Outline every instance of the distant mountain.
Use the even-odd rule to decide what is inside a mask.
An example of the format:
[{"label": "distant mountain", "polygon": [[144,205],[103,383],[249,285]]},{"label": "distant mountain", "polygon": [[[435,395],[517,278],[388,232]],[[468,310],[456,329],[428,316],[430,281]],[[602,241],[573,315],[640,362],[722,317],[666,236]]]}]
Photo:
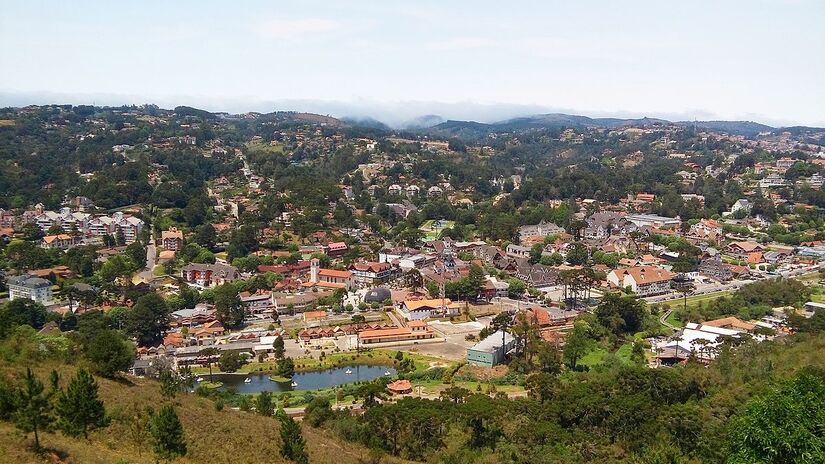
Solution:
[{"label": "distant mountain", "polygon": [[424,129],[432,127],[442,123],[445,121],[441,116],[431,114],[418,117],[407,122],[401,125],[402,128],[407,129]]},{"label": "distant mountain", "polygon": [[731,134],[747,136],[755,136],[762,132],[771,132],[776,128],[766,125],[750,121],[680,121],[675,124],[684,127],[688,127],[692,126],[697,128],[721,132],[725,132]]},{"label": "distant mountain", "polygon": [[476,139],[485,137],[491,133],[516,130],[555,128],[597,128],[612,129],[624,127],[645,127],[667,125],[676,125],[682,127],[690,127],[751,137],[764,132],[778,132],[788,130],[795,134],[807,132],[817,133],[825,129],[803,127],[777,128],[763,124],[750,121],[686,121],[672,122],[667,120],[655,118],[594,118],[578,115],[571,115],[560,113],[550,113],[510,119],[493,123],[482,123],[470,121],[459,121],[449,120],[426,129],[425,132],[442,137],[456,137],[470,139]]},{"label": "distant mountain", "polygon": [[389,126],[382,122],[376,119],[369,117],[344,117],[340,119],[340,120],[353,126],[358,127],[377,129],[385,130],[386,131],[390,130]]}]

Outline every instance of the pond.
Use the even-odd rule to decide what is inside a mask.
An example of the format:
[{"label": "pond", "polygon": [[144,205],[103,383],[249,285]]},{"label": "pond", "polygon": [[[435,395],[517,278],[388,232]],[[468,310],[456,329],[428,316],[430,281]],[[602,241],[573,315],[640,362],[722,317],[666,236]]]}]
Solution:
[{"label": "pond", "polygon": [[[293,377],[291,382],[278,382],[270,380],[269,374],[251,373],[246,375],[242,374],[213,374],[214,381],[224,383],[220,390],[232,388],[239,393],[246,394],[254,394],[263,391],[278,392],[312,390],[331,387],[361,381],[368,381],[384,376],[388,371],[391,377],[396,376],[396,369],[384,366],[357,365],[353,366],[334,368],[318,371],[296,373]],[[209,380],[209,374],[204,374],[200,376],[205,381]],[[250,382],[244,382],[248,378]],[[292,382],[298,385],[293,386]]]}]

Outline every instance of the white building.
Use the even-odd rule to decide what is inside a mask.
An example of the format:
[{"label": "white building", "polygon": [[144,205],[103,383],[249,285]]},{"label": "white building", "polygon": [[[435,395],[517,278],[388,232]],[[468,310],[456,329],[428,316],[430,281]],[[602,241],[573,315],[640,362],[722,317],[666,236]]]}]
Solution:
[{"label": "white building", "polygon": [[13,277],[8,279],[9,296],[9,300],[13,300],[22,298],[26,298],[45,306],[52,304],[52,295],[51,282],[45,279],[28,275],[21,276]]}]

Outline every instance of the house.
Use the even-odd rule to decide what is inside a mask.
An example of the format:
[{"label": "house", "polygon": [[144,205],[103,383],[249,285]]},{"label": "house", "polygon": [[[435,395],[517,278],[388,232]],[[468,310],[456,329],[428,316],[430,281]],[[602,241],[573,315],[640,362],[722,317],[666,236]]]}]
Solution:
[{"label": "house", "polygon": [[349,270],[353,275],[357,283],[368,285],[378,285],[389,281],[395,274],[393,266],[389,263],[369,262],[358,262],[350,265]]},{"label": "house", "polygon": [[629,288],[639,296],[643,297],[667,293],[670,291],[670,281],[676,274],[658,267],[652,266],[639,266],[612,270],[607,276],[607,281],[616,288]]},{"label": "house", "polygon": [[530,256],[531,248],[529,247],[521,246],[513,244],[508,244],[506,248],[506,254],[514,257],[523,258],[529,258]]},{"label": "house", "polygon": [[443,315],[450,316],[458,315],[460,312],[460,307],[447,298],[442,299],[417,300],[407,300],[403,302],[399,312],[404,318],[410,321],[421,320],[426,319],[432,316],[439,316]]},{"label": "house", "polygon": [[348,245],[344,242],[331,242],[324,246],[324,253],[333,258],[341,257],[348,249]]},{"label": "house", "polygon": [[9,300],[22,299],[29,299],[45,306],[52,304],[52,283],[46,279],[26,274],[21,276],[11,277],[7,279],[7,284],[9,292]]},{"label": "house", "polygon": [[427,192],[429,197],[438,197],[443,196],[444,192],[442,188],[438,186],[430,186]]},{"label": "house", "polygon": [[698,238],[716,240],[722,236],[723,230],[722,226],[720,225],[718,221],[711,219],[703,219],[690,227],[690,235]]},{"label": "house", "polygon": [[239,276],[238,269],[230,265],[220,264],[201,264],[191,263],[181,269],[181,278],[186,282],[190,284],[205,288],[215,287],[236,280]]},{"label": "house", "polygon": [[753,253],[761,253],[764,251],[764,247],[757,242],[749,241],[739,241],[730,243],[727,247],[728,252],[736,256],[744,258]]},{"label": "house", "polygon": [[398,195],[400,196],[403,190],[403,189],[400,185],[396,184],[393,184],[389,186],[387,191],[389,195]]},{"label": "house", "polygon": [[271,291],[260,289],[253,293],[247,292],[242,292],[238,295],[241,301],[247,312],[251,314],[272,313],[275,307]]},{"label": "house", "polygon": [[608,237],[615,232],[624,230],[629,223],[623,213],[613,212],[596,212],[586,219],[587,224],[584,231],[584,238],[591,239],[600,240]]},{"label": "house", "polygon": [[58,249],[65,250],[77,245],[80,244],[80,237],[67,234],[58,234],[56,235],[47,235],[42,238],[40,247],[48,249]]},{"label": "house", "polygon": [[210,322],[209,322],[200,327],[194,328],[189,332],[189,337],[190,337],[196,340],[197,345],[210,345],[214,344],[218,337],[225,332],[225,328],[220,321],[215,320]]},{"label": "house", "polygon": [[731,215],[736,214],[739,210],[744,211],[745,216],[751,213],[753,206],[749,200],[745,199],[739,199],[732,205],[728,214]]},{"label": "house", "polygon": [[410,185],[405,188],[406,193],[406,196],[410,198],[418,196],[420,192],[420,188],[418,186],[414,185]]},{"label": "house", "polygon": [[714,279],[721,282],[725,282],[730,280],[732,276],[732,273],[729,267],[723,262],[718,254],[714,256],[704,259],[700,264],[698,270],[700,274]]},{"label": "house", "polygon": [[168,230],[161,232],[162,240],[162,246],[167,250],[178,251],[182,249],[183,245],[183,232],[174,227],[173,227]]},{"label": "house", "polygon": [[516,339],[510,334],[499,330],[486,338],[467,350],[467,362],[476,366],[487,367],[491,368],[504,361],[506,354],[512,350],[515,346]]},{"label": "house", "polygon": [[753,333],[758,326],[752,323],[743,321],[733,316],[727,317],[704,322],[702,325],[707,326],[717,327],[740,331],[749,333]]},{"label": "house", "polygon": [[419,320],[410,322],[407,327],[365,330],[358,333],[359,343],[362,345],[372,345],[380,343],[393,343],[416,342],[422,340],[426,340],[433,339],[435,336],[433,332],[425,322]]},{"label": "house", "polygon": [[275,311],[279,314],[293,314],[314,308],[318,299],[325,297],[332,296],[332,291],[317,291],[319,292],[295,293],[289,293],[277,292],[272,294],[273,302],[275,306]]},{"label": "house", "polygon": [[533,225],[524,225],[519,228],[519,237],[521,243],[525,243],[536,237],[541,237],[541,238],[552,235],[559,235],[565,233],[565,229],[553,223],[542,220],[539,224]]}]

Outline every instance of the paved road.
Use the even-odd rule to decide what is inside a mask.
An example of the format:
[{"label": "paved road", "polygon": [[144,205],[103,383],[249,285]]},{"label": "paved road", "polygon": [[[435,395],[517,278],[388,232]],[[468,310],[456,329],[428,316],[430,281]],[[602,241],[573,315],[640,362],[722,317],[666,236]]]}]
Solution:
[{"label": "paved road", "polygon": [[153,278],[153,270],[156,264],[156,260],[157,252],[154,237],[150,237],[150,242],[146,248],[147,256],[146,262],[147,260],[146,268],[139,274],[142,279],[147,282]]}]

